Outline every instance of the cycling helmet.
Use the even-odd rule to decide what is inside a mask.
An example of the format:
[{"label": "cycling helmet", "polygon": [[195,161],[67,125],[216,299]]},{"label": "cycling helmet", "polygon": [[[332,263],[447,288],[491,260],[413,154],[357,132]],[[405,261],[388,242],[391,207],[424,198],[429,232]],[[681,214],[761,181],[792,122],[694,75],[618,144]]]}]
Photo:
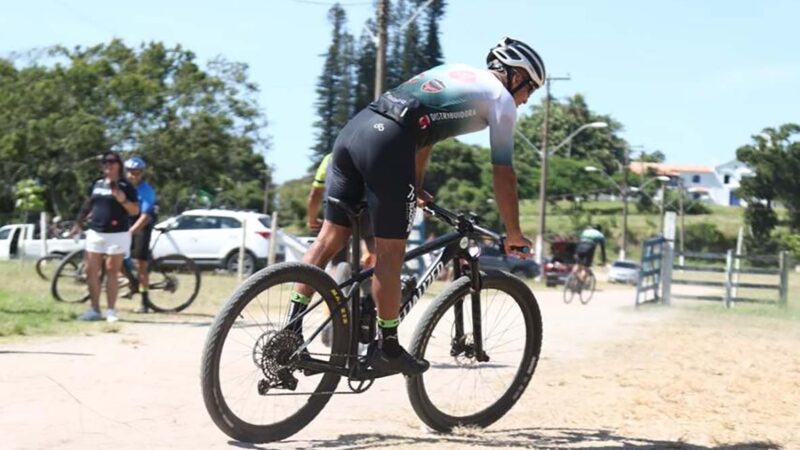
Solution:
[{"label": "cycling helmet", "polygon": [[146,163],[142,158],[134,156],[126,160],[124,164],[124,167],[129,170],[142,170],[146,168]]},{"label": "cycling helmet", "polygon": [[546,77],[545,67],[541,58],[531,47],[520,41],[505,36],[495,47],[490,50],[486,60],[488,66],[494,61],[498,61],[507,66],[516,67],[525,70],[537,88],[543,87]]}]

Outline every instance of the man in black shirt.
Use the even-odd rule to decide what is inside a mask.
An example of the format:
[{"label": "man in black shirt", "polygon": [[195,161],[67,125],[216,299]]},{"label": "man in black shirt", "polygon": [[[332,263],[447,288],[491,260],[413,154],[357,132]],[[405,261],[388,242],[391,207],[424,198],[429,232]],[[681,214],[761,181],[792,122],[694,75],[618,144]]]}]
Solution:
[{"label": "man in black shirt", "polygon": [[129,229],[130,217],[139,214],[137,190],[123,177],[122,160],[117,152],[107,152],[103,155],[102,162],[104,176],[93,181],[90,186],[73,232],[79,232],[81,223],[89,216],[88,229],[86,236],[86,269],[92,307],[79,317],[80,320],[98,320],[102,319],[99,302],[100,292],[100,274],[104,256],[107,276],[106,280],[108,307],[105,320],[115,323],[118,319],[115,309],[118,289],[118,276],[124,258],[129,252],[131,240]]}]

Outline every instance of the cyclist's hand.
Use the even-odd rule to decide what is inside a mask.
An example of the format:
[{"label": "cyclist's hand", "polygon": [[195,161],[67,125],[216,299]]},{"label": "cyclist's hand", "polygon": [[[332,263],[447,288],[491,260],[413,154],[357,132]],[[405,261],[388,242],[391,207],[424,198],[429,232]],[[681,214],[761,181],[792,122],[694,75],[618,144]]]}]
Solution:
[{"label": "cyclist's hand", "polygon": [[[508,235],[503,242],[506,254],[518,257],[522,259],[526,259],[532,256],[532,242],[520,234],[520,235]],[[525,247],[529,250],[526,252],[520,251],[520,247]]]},{"label": "cyclist's hand", "polygon": [[121,190],[115,187],[112,187],[112,195],[119,203],[123,203],[126,201],[126,197],[125,193]]},{"label": "cyclist's hand", "polygon": [[424,190],[420,190],[417,199],[417,206],[421,208],[425,207],[427,203],[430,203],[434,201],[434,199],[433,195],[428,192]]},{"label": "cyclist's hand", "polygon": [[315,217],[307,221],[307,226],[310,231],[315,232],[319,232],[322,226],[323,222],[321,219]]}]

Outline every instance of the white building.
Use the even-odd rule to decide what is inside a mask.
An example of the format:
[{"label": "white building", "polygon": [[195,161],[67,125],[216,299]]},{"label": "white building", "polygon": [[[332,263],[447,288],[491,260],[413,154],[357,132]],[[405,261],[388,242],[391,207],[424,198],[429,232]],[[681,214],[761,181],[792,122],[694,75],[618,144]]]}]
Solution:
[{"label": "white building", "polygon": [[680,178],[684,187],[693,198],[703,200],[713,204],[725,206],[746,206],[733,192],[738,188],[742,177],[750,175],[752,171],[747,165],[737,160],[733,160],[715,167],[696,165],[683,165],[635,162],[630,164],[631,171],[635,173],[640,174],[653,170],[656,175],[664,175],[674,179]]}]

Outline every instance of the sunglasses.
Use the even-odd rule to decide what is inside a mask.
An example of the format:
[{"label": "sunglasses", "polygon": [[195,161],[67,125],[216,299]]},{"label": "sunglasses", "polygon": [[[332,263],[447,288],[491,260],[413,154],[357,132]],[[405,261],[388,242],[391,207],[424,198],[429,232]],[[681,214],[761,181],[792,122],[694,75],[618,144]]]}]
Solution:
[{"label": "sunglasses", "polygon": [[128,174],[134,176],[141,176],[143,172],[142,170],[128,170]]}]

